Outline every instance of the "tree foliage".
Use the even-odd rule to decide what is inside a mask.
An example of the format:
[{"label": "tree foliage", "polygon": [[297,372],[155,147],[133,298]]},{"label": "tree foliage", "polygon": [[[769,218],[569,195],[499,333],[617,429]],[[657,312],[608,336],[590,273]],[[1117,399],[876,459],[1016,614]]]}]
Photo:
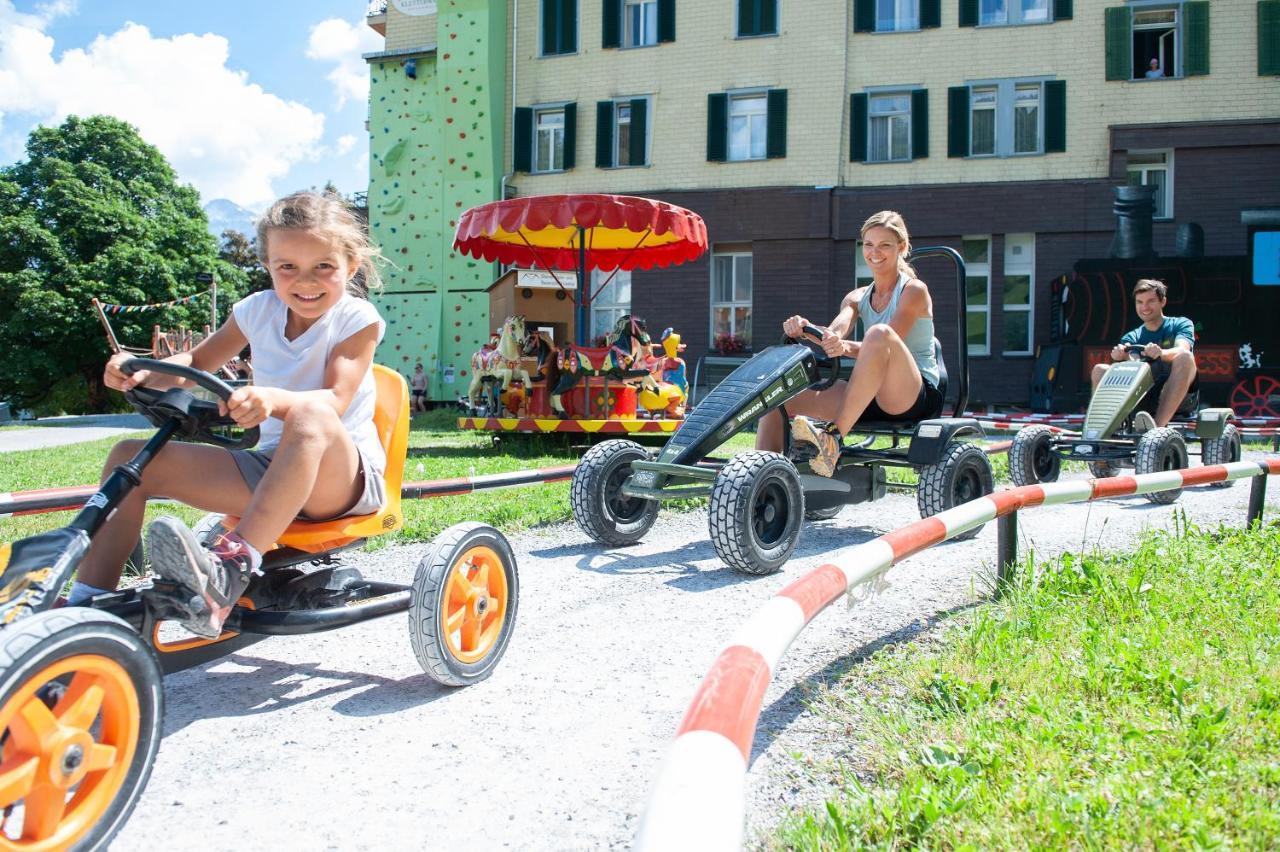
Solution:
[{"label": "tree foliage", "polygon": [[272,285],[270,275],[257,256],[257,241],[234,229],[224,229],[220,238],[219,257],[225,262],[238,269],[244,274],[247,287],[246,292],[250,293],[270,289]]},{"label": "tree foliage", "polygon": [[[219,258],[217,241],[209,233],[196,189],[178,183],[175,173],[159,151],[142,140],[133,126],[109,116],[70,117],[58,128],[36,128],[27,139],[27,160],[0,169],[0,353],[0,395],[29,405],[69,378],[79,377],[87,384],[90,408],[100,411],[106,401],[100,375],[111,350],[90,300],[129,305],[152,304],[188,296],[206,286],[196,279],[197,273],[214,271],[219,283],[220,314],[245,289],[244,273]],[[118,340],[126,346],[149,347],[153,326],[201,328],[209,322],[209,301],[198,299],[189,304],[157,310],[115,314],[109,317]]]}]

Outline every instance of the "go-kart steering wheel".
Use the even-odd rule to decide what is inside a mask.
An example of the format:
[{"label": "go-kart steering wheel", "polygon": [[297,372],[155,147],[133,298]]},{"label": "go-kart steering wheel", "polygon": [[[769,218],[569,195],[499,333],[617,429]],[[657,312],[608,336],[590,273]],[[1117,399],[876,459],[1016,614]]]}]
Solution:
[{"label": "go-kart steering wheel", "polygon": [[1122,344],[1125,348],[1128,355],[1137,355],[1141,359],[1153,363],[1159,359],[1151,359],[1142,354],[1147,344],[1131,344]]},{"label": "go-kart steering wheel", "polygon": [[[818,392],[829,388],[838,380],[841,369],[841,356],[830,356],[817,342],[805,337],[785,337],[786,342],[799,343],[806,346],[814,353],[820,367],[828,367],[827,374],[821,380],[810,388]],[[827,332],[810,324],[806,324],[803,328],[804,332],[815,337],[821,338],[826,336]]]},{"label": "go-kart steering wheel", "polygon": [[[199,399],[185,389],[179,388],[160,389],[137,386],[125,392],[126,399],[155,426],[165,425],[170,419],[176,418],[180,423],[176,433],[180,436],[227,449],[245,449],[255,446],[259,439],[259,427],[246,428],[240,437],[236,438],[214,432],[213,428],[235,426],[234,419],[221,414],[217,403]],[[120,368],[125,375],[132,375],[141,369],[189,380],[214,394],[226,403],[234,390],[224,382],[211,374],[191,367],[148,358],[133,358],[123,363]]]}]

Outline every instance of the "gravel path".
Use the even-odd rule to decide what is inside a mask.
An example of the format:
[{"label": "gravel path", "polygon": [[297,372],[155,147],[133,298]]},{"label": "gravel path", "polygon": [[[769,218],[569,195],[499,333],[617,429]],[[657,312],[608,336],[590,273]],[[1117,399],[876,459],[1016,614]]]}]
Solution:
[{"label": "gravel path", "polygon": [[[595,849],[628,847],[661,759],[690,698],[723,642],[764,599],[821,561],[839,560],[839,551],[916,519],[914,495],[894,494],[874,505],[848,508],[835,520],[807,525],[797,557],[778,575],[752,579],[720,566],[707,539],[704,513],[662,514],[648,541],[633,548],[605,550],[568,523],[512,537],[522,582],[516,633],[492,679],[458,691],[439,687],[421,672],[409,647],[405,617],[395,616],[327,634],[269,639],[217,662],[167,678],[164,740],[147,790],[114,849],[214,850],[248,848],[365,849]],[[788,809],[821,797],[792,753],[829,757],[841,749],[841,735],[804,710],[803,695],[816,680],[832,677],[875,648],[919,634],[949,612],[972,604],[989,584],[995,550],[995,524],[989,524],[975,540],[935,547],[889,572],[890,589],[853,609],[833,605],[802,633],[775,673],[760,721],[748,783],[752,834],[768,830]],[[1139,497],[1031,510],[1020,518],[1021,534],[1041,553],[1126,546],[1144,527],[1167,527],[1178,509],[1203,526],[1242,523],[1249,485],[1230,488],[1188,490],[1174,507],[1158,507]],[[408,583],[425,545],[358,554],[350,561],[372,577]]]}]

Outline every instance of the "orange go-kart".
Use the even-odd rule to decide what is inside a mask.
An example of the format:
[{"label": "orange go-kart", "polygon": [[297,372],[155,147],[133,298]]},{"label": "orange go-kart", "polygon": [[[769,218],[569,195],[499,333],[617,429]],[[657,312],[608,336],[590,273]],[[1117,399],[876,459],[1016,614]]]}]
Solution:
[{"label": "orange go-kart", "polygon": [[[134,388],[126,397],[158,430],[132,460],[116,468],[68,526],[0,547],[0,847],[35,850],[103,848],[127,818],[145,787],[159,744],[163,711],[162,675],[212,660],[270,636],[324,631],[407,610],[411,646],[427,674],[444,685],[461,686],[487,678],[502,657],[513,631],[518,599],[517,565],[507,540],[495,529],[476,523],[459,524],[438,535],[418,565],[411,586],[365,579],[355,568],[338,564],[335,554],[403,526],[400,496],[408,436],[408,395],[404,380],[395,371],[374,365],[377,394],[375,424],[387,458],[388,504],[378,514],[321,522],[294,522],[269,554],[216,640],[187,635],[171,619],[173,598],[184,591],[160,580],[93,598],[89,606],[56,608],[57,598],[107,517],[140,480],[143,469],[168,441],[176,437],[237,449],[257,443],[257,429],[233,435],[217,404],[182,388]],[[146,369],[183,378],[225,401],[233,388],[202,370],[147,359],[128,361],[125,372]]]}]

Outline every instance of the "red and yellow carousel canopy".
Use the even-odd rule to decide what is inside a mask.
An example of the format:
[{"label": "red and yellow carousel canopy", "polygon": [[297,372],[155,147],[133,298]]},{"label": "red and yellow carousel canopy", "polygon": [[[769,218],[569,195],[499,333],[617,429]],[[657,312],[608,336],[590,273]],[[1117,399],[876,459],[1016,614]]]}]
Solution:
[{"label": "red and yellow carousel canopy", "polygon": [[465,211],[458,223],[453,247],[459,252],[491,262],[567,270],[577,269],[579,260],[579,234],[585,239],[587,269],[647,269],[679,264],[700,256],[707,248],[706,224],[698,214],[665,202],[630,196],[595,194],[575,194],[522,197],[491,202]]}]

